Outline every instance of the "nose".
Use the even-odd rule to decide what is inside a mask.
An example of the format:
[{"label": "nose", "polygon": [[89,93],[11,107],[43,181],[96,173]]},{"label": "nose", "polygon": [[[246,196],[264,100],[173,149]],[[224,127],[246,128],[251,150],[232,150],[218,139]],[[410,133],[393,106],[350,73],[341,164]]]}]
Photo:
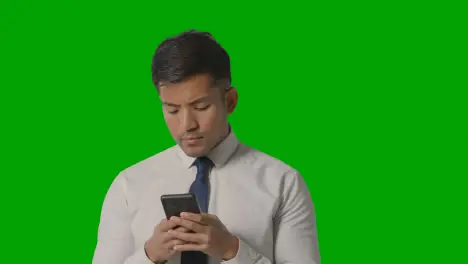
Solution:
[{"label": "nose", "polygon": [[191,131],[195,130],[198,126],[196,119],[191,111],[187,110],[185,111],[184,111],[182,123],[184,131]]}]

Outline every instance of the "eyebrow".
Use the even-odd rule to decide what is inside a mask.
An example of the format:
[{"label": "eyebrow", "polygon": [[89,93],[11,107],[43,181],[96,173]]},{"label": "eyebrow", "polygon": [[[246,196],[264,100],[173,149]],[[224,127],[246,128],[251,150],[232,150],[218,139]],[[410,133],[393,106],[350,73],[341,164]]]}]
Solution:
[{"label": "eyebrow", "polygon": [[[189,101],[189,105],[193,105],[199,103],[208,101],[209,97],[207,96],[205,96],[194,100],[190,102]],[[180,105],[173,103],[165,101],[163,101],[163,105],[175,107],[180,107]]]}]

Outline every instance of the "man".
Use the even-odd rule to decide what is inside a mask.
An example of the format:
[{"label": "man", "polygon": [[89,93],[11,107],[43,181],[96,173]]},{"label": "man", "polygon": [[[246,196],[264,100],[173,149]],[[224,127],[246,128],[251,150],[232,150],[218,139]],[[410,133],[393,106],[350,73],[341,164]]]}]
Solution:
[{"label": "man", "polygon": [[[157,48],[152,61],[152,78],[162,101],[165,123],[177,144],[122,171],[113,182],[104,200],[93,264],[148,264],[152,263],[187,264],[275,264],[320,264],[314,207],[306,185],[298,171],[270,156],[247,146],[238,141],[228,121],[228,115],[234,111],[238,98],[237,90],[231,86],[230,60],[227,53],[208,33],[188,31],[166,40]],[[167,220],[160,201],[160,195],[186,193],[190,191],[195,194],[202,208],[202,214],[187,214]]]}]

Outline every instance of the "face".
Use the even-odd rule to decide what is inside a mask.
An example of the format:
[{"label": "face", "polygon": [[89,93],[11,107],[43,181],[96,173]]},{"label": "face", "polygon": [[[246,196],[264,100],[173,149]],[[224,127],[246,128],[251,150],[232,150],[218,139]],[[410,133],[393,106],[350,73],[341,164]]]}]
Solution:
[{"label": "face", "polygon": [[229,130],[228,121],[228,115],[233,112],[237,102],[237,93],[234,88],[224,91],[217,87],[213,87],[211,80],[209,75],[197,75],[175,84],[170,84],[161,85],[159,91],[162,102],[165,121],[172,136],[182,149],[188,156],[195,157],[204,156],[226,136]]}]

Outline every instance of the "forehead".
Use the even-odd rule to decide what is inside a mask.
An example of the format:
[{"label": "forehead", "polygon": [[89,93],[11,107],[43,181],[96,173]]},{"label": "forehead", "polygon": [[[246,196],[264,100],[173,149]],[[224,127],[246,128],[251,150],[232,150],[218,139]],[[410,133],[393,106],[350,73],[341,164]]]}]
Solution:
[{"label": "forehead", "polygon": [[220,92],[212,86],[212,81],[209,75],[196,75],[191,77],[190,77],[183,81],[178,83],[170,83],[161,85],[160,90],[160,96],[163,100],[175,103],[180,103],[189,102],[198,98],[207,96],[211,97],[216,94]]}]

